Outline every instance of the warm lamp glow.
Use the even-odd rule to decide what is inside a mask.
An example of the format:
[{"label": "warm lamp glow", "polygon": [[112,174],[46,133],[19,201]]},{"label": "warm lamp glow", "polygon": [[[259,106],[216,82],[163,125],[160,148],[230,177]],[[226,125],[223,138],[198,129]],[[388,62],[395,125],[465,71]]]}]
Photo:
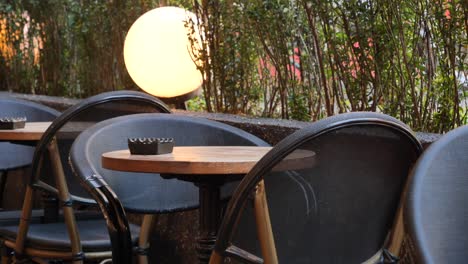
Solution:
[{"label": "warm lamp glow", "polygon": [[152,10],[144,14],[136,20],[129,30],[126,37],[124,47],[124,58],[126,67],[131,77],[137,85],[145,91],[155,96],[168,98],[183,95],[191,92],[200,87],[202,80],[201,75],[191,57],[190,52],[191,47],[188,37],[190,30],[184,25],[189,17],[195,18],[194,14],[178,7],[160,7]]}]

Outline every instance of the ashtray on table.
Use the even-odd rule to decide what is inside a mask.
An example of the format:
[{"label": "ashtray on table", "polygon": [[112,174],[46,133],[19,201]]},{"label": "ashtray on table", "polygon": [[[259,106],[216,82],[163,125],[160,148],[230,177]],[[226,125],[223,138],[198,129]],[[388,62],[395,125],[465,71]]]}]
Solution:
[{"label": "ashtray on table", "polygon": [[136,155],[156,155],[163,154],[172,153],[174,145],[174,138],[128,138],[128,146],[131,154]]},{"label": "ashtray on table", "polygon": [[9,130],[24,128],[25,126],[26,121],[26,117],[2,117],[4,118],[0,118],[0,129],[11,129]]}]

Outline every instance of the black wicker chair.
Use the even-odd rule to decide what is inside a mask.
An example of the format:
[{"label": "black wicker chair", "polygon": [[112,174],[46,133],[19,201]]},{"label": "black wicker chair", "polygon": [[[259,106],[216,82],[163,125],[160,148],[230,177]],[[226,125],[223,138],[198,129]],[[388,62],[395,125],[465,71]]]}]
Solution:
[{"label": "black wicker chair", "polygon": [[[19,225],[0,226],[0,235],[3,247],[14,251],[16,258],[47,259],[53,259],[81,263],[85,259],[96,259],[109,258],[111,254],[111,244],[104,219],[100,213],[99,220],[94,217],[88,218],[84,221],[75,218],[75,209],[80,206],[92,206],[97,204],[79,184],[75,177],[71,176],[71,169],[68,163],[68,155],[71,145],[80,132],[100,121],[118,116],[140,113],[170,113],[169,109],[161,101],[154,97],[140,92],[130,91],[115,91],[101,94],[88,98],[68,109],[54,121],[44,134],[36,147],[32,164],[32,175],[31,180],[27,188]],[[34,193],[37,189],[47,194],[48,200],[59,201],[45,211],[46,223],[29,223]],[[4,249],[3,261],[8,262],[11,254]],[[132,226],[133,235],[137,238],[139,227]],[[58,214],[61,207],[62,214]]]},{"label": "black wicker chair", "polygon": [[466,225],[468,221],[468,126],[464,125],[447,133],[429,147],[420,158],[413,170],[405,208],[404,221],[413,252],[416,263],[466,263],[468,259],[468,229]]},{"label": "black wicker chair", "polygon": [[[108,170],[101,168],[100,163],[102,153],[115,150],[127,148],[127,137],[174,137],[176,146],[192,146],[201,145],[212,146],[269,145],[260,139],[239,129],[213,121],[199,118],[171,115],[141,114],[133,116],[131,119],[119,117],[102,122],[82,133],[74,143],[70,153],[70,161],[76,174],[99,203],[105,215],[111,213],[106,211],[115,208],[121,209],[117,196],[126,211],[137,213],[161,213],[185,210],[198,207],[198,189],[191,183],[181,181],[174,179],[164,179],[153,174],[121,172]],[[113,257],[114,263],[130,263],[131,254],[130,235],[125,223],[125,216],[123,211],[119,211],[120,215],[108,219],[108,224],[112,227],[120,225],[120,229],[109,228],[113,242],[113,249],[121,254]],[[231,194],[233,186],[227,186],[222,190],[224,197]]]},{"label": "black wicker chair", "polygon": [[[0,208],[3,208],[4,191],[7,178],[8,171],[18,168],[28,166],[31,164],[33,157],[34,149],[34,145],[22,144],[7,142],[0,142]],[[31,102],[10,97],[0,97],[0,118],[5,117],[26,117],[27,121],[37,122],[54,120],[61,113],[53,109],[43,105]]]},{"label": "black wicker chair", "polygon": [[[221,263],[227,257],[253,263],[338,263],[372,263],[381,261],[385,258],[391,262],[391,256],[386,249],[392,239],[389,233],[395,223],[400,198],[402,194],[409,170],[420,154],[422,149],[418,141],[404,124],[386,115],[374,113],[359,112],[337,115],[314,123],[296,132],[280,142],[268,153],[256,165],[241,182],[231,198],[219,231],[214,251],[210,260],[211,264]],[[264,187],[266,217],[256,220],[264,223],[265,227],[258,231],[258,239],[252,238],[252,244],[238,243],[239,238],[255,234],[255,230],[241,230],[239,226],[249,226],[242,223],[249,214],[250,206],[246,206],[253,192],[261,193]],[[315,161],[291,167],[285,158],[291,155],[298,155],[305,151],[315,151]],[[260,251],[263,256],[263,260],[258,256]],[[256,240],[265,241],[257,245]]]}]

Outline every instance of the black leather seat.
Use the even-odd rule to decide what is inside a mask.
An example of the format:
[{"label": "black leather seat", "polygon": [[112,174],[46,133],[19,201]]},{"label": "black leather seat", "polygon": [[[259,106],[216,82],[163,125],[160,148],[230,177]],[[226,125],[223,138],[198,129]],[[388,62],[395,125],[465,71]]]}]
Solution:
[{"label": "black leather seat", "polygon": [[[63,222],[58,223],[38,224],[31,225],[28,231],[27,243],[25,247],[44,250],[63,251],[71,251],[71,247],[70,238]],[[79,234],[82,248],[84,252],[110,251],[111,246],[109,236],[106,226],[105,220],[86,220],[86,221],[77,221],[77,227]],[[18,230],[18,226],[5,226],[0,231],[0,236],[12,240],[16,240]],[[133,238],[132,242],[136,244],[139,234],[139,226],[130,224],[131,237]]]}]

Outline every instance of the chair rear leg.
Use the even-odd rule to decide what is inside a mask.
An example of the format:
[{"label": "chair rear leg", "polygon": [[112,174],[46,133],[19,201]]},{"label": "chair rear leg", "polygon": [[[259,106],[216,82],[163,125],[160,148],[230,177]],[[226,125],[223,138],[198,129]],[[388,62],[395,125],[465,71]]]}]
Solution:
[{"label": "chair rear leg", "polygon": [[401,197],[399,205],[396,212],[394,221],[393,226],[390,233],[390,239],[385,242],[384,249],[388,250],[392,255],[397,256],[399,255],[405,234],[405,231],[403,219],[403,211],[404,205],[402,201],[406,201],[406,197],[408,194],[408,188],[409,184],[407,182],[404,188],[403,193]]},{"label": "chair rear leg", "polygon": [[210,257],[209,264],[222,264],[224,261],[224,257],[222,255],[215,251],[213,251]]},{"label": "chair rear leg", "polygon": [[254,209],[257,231],[259,239],[261,249],[264,261],[265,264],[278,264],[278,259],[273,235],[272,230],[267,201],[265,190],[264,182],[263,180],[258,183],[254,199]]},{"label": "chair rear leg", "polygon": [[12,250],[4,245],[3,245],[1,249],[1,263],[4,264],[10,264],[12,259]]},{"label": "chair rear leg", "polygon": [[140,230],[139,238],[138,243],[138,248],[137,252],[138,258],[138,264],[148,264],[148,258],[149,242],[151,231],[157,219],[157,216],[153,214],[149,215],[144,215],[142,224]]},{"label": "chair rear leg", "polygon": [[74,264],[83,264],[82,254],[83,255],[82,247],[74,213],[74,210],[72,206],[72,200],[68,188],[65,176],[60,158],[56,138],[54,138],[48,146],[48,149],[52,167],[58,191],[58,197],[62,204],[62,208],[68,235],[71,243],[71,250],[73,255],[78,257],[71,262]]}]

